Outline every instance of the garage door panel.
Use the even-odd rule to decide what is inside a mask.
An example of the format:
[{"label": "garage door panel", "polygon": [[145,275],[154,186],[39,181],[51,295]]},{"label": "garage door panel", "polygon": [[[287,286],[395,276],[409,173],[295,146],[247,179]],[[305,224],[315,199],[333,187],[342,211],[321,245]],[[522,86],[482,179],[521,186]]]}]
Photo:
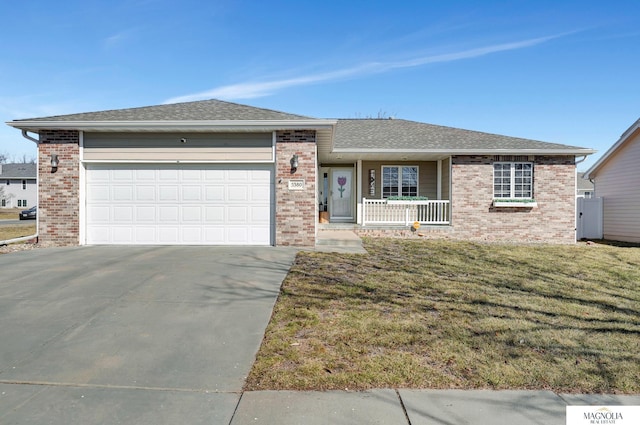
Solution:
[{"label": "garage door panel", "polygon": [[202,220],[202,208],[199,206],[182,206],[182,220],[186,222],[193,222],[200,223]]},{"label": "garage door panel", "polygon": [[146,202],[156,202],[156,186],[148,185],[139,185],[139,184],[135,186],[135,200],[139,202],[143,201]]},{"label": "garage door panel", "polygon": [[129,226],[113,226],[111,229],[112,234],[112,238],[115,244],[126,244],[130,243],[133,239],[133,229]]},{"label": "garage door panel", "polygon": [[206,223],[211,224],[223,224],[225,216],[225,206],[206,206],[205,209],[205,219]]},{"label": "garage door panel", "polygon": [[131,185],[125,186],[113,186],[112,191],[113,189],[112,200],[116,202],[132,202],[134,199],[133,195],[134,191]]},{"label": "garage door panel", "polygon": [[182,170],[182,180],[185,181],[191,181],[200,182],[202,179],[202,170],[198,169],[184,169],[186,170]]},{"label": "garage door panel", "polygon": [[133,181],[134,171],[130,169],[115,169],[117,170],[113,170],[112,176],[112,180],[115,181],[125,181],[129,182]]},{"label": "garage door panel", "polygon": [[177,185],[161,185],[159,188],[159,200],[162,201],[179,202],[179,190]]},{"label": "garage door panel", "polygon": [[197,186],[190,185],[188,186],[182,186],[182,201],[203,201],[202,194],[202,186]]},{"label": "garage door panel", "polygon": [[226,229],[226,234],[228,241],[232,244],[237,244],[246,243],[245,241],[249,240],[248,235],[249,237],[248,229],[245,227],[235,227],[231,226]]},{"label": "garage door panel", "polygon": [[159,242],[165,244],[177,244],[179,241],[178,235],[179,235],[179,226],[163,226],[158,228]]},{"label": "garage door panel", "polygon": [[158,208],[159,212],[159,222],[164,223],[177,223],[179,220],[179,214],[180,210],[179,206],[175,205],[176,206],[162,206]]},{"label": "garage door panel", "polygon": [[142,181],[156,181],[157,178],[156,173],[157,175],[156,170],[152,169],[136,169],[135,172],[135,180],[139,182]]},{"label": "garage door panel", "polygon": [[98,224],[103,223],[109,223],[111,220],[110,214],[111,210],[110,206],[92,206],[87,209],[87,214],[92,217],[94,223]]},{"label": "garage door panel", "polygon": [[241,245],[246,244],[267,245],[271,244],[273,232],[273,175],[272,166],[258,165],[234,166],[224,165],[153,165],[89,164],[87,168],[86,207],[86,235],[88,244],[226,244]]},{"label": "garage door panel", "polygon": [[102,201],[107,202],[111,199],[110,192],[110,185],[94,184],[91,192],[87,193],[87,201],[99,202]]},{"label": "garage door panel", "polygon": [[271,196],[271,189],[269,185],[256,185],[251,187],[250,200],[256,202],[260,202],[269,203]]},{"label": "garage door panel", "polygon": [[134,228],[135,236],[135,243],[140,244],[152,244],[157,243],[157,234],[155,226],[143,226],[139,225]]},{"label": "garage door panel", "polygon": [[236,182],[245,182],[249,180],[250,174],[249,170],[228,170],[227,175],[227,179],[231,182],[235,181]]},{"label": "garage door panel", "polygon": [[176,169],[159,169],[158,172],[158,179],[161,181],[177,181],[178,179],[178,170]]},{"label": "garage door panel", "polygon": [[226,212],[226,221],[230,223],[246,223],[249,217],[248,214],[248,206],[240,205],[242,206],[231,206],[227,207]]},{"label": "garage door panel", "polygon": [[204,201],[208,202],[213,201],[225,201],[225,187],[222,185],[207,185],[205,188],[205,197]]},{"label": "garage door panel", "polygon": [[121,222],[129,224],[133,221],[134,214],[133,213],[133,206],[115,206],[112,208],[113,214],[113,218],[111,219],[115,222]]},{"label": "garage door panel", "polygon": [[239,185],[231,185],[227,187],[227,201],[232,202],[241,202],[245,203],[250,200],[248,195],[249,193],[249,188],[243,185]]},{"label": "garage door panel", "polygon": [[151,223],[155,223],[157,219],[156,209],[158,209],[154,206],[141,206],[139,205],[135,207],[135,222],[140,223],[145,223],[143,222]]},{"label": "garage door panel", "polygon": [[87,234],[88,232],[87,238],[97,244],[106,244],[110,242],[110,226],[106,225],[102,226],[98,225],[93,225],[88,229]]}]

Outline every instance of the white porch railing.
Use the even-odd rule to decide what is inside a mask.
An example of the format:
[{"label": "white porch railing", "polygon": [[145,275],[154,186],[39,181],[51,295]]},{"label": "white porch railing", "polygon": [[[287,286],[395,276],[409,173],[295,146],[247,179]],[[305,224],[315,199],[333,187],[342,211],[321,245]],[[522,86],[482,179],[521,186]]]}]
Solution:
[{"label": "white porch railing", "polygon": [[421,224],[449,224],[449,208],[450,202],[446,200],[402,201],[389,201],[385,199],[369,199],[363,198],[362,207],[362,226],[374,224],[398,224],[409,225],[417,221]]}]

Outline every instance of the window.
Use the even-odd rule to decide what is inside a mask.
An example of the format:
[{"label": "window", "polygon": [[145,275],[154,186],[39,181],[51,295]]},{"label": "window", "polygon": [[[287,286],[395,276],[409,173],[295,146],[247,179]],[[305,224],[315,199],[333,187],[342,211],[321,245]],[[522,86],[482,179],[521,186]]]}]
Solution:
[{"label": "window", "polygon": [[17,203],[19,204],[16,206],[21,207],[22,207],[22,201],[20,200],[19,199]]},{"label": "window", "polygon": [[26,180],[22,180],[22,189],[25,190],[26,190],[27,185],[27,181]]},{"label": "window", "polygon": [[418,166],[382,166],[382,197],[385,198],[392,196],[418,196]]},{"label": "window", "polygon": [[6,183],[6,185],[10,185],[10,180],[7,180]]},{"label": "window", "polygon": [[27,200],[25,199],[26,200],[22,200],[23,207],[27,207]]},{"label": "window", "polygon": [[3,199],[1,201],[1,206],[4,207],[6,206],[6,201],[7,200]]},{"label": "window", "polygon": [[532,198],[533,194],[533,163],[507,162],[499,162],[494,164],[494,198]]}]

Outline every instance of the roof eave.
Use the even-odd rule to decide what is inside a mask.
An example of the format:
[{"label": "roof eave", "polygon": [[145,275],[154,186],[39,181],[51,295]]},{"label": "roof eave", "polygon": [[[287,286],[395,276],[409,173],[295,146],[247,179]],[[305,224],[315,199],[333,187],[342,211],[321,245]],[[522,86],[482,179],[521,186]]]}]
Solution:
[{"label": "roof eave", "polygon": [[12,127],[33,132],[37,132],[41,130],[68,130],[91,131],[141,131],[150,132],[191,131],[195,132],[204,131],[249,131],[253,132],[264,131],[306,129],[332,129],[337,120],[328,120],[310,119],[308,120],[182,120],[116,121],[88,121],[26,120],[12,121],[5,123]]},{"label": "roof eave", "polygon": [[640,129],[640,118],[635,123],[630,126],[621,136],[616,143],[612,146],[585,172],[583,179],[589,179],[593,178],[591,174],[596,172],[611,156],[622,145],[638,130]]},{"label": "roof eave", "polygon": [[366,149],[336,148],[331,153],[364,153],[373,154],[378,153],[382,154],[389,153],[443,154],[458,155],[496,155],[513,154],[515,153],[525,155],[590,155],[596,152],[596,150],[584,148],[576,148],[568,147],[565,149],[475,149]]}]

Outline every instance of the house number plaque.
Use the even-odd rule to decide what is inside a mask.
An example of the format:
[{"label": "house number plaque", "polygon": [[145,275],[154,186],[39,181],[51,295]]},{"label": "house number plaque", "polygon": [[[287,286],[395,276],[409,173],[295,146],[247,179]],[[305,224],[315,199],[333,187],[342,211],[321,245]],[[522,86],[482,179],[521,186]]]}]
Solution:
[{"label": "house number plaque", "polygon": [[301,190],[305,190],[305,180],[289,180],[288,184],[288,188],[290,191]]}]

